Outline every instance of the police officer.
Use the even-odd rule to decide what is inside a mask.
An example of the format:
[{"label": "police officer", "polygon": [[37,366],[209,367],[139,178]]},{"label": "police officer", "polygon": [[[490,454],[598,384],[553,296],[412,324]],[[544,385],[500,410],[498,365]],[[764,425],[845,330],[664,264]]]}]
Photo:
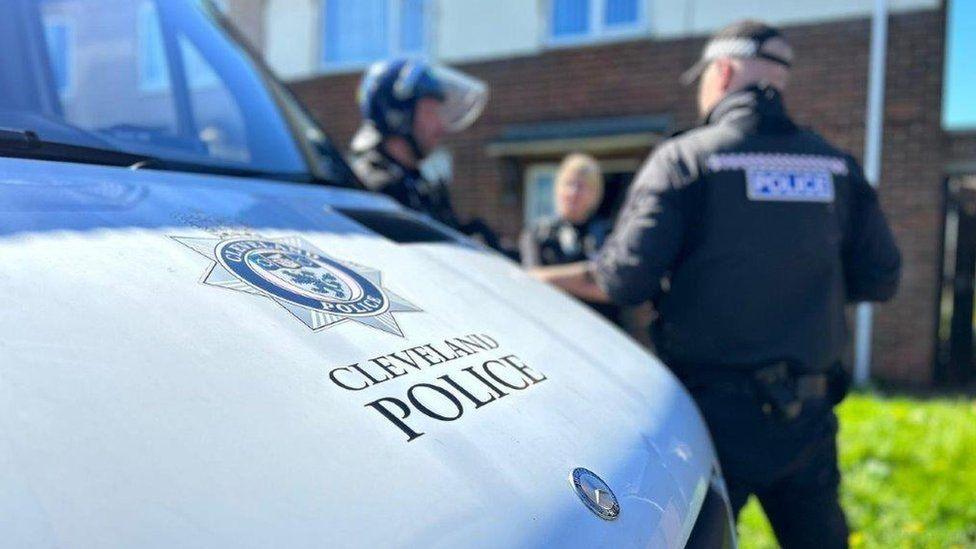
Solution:
[{"label": "police officer", "polygon": [[495,236],[483,223],[477,222],[465,225],[460,222],[452,206],[446,181],[427,179],[420,170],[421,162],[442,143],[447,134],[458,132],[466,128],[480,116],[487,100],[487,86],[481,81],[448,67],[431,65],[421,60],[404,58],[374,63],[364,75],[357,95],[363,122],[352,141],[352,168],[368,189],[389,195],[402,204],[466,234],[479,233],[489,246],[496,242]]},{"label": "police officer", "polygon": [[592,300],[603,299],[625,304],[653,300],[659,315],[651,329],[659,355],[689,388],[710,428],[736,515],[751,494],[757,496],[783,547],[846,547],[848,528],[838,500],[839,477],[835,440],[837,421],[832,409],[847,388],[840,364],[846,347],[845,302],[892,298],[900,276],[900,256],[875,194],[855,161],[810,130],[798,127],[788,116],[782,98],[793,60],[793,50],[775,28],[747,20],[721,30],[708,43],[699,62],[683,78],[687,83],[699,79],[698,106],[704,125],[664,142],[641,168],[610,238],[595,261],[537,271],[536,276]]},{"label": "police officer", "polygon": [[[566,157],[561,164],[555,178],[553,193],[556,215],[552,217],[541,219],[525,229],[520,238],[521,263],[525,267],[566,264],[595,258],[612,228],[612,221],[596,213],[603,199],[604,183],[599,165],[593,157],[579,152]],[[619,307],[613,304],[586,302],[589,306],[612,322],[619,322]]]}]

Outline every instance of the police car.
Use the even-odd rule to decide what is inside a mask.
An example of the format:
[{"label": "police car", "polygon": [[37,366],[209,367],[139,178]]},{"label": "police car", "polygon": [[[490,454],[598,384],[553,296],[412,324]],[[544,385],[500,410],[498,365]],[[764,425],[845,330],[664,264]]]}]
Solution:
[{"label": "police car", "polygon": [[734,543],[726,497],[707,431],[689,396],[657,360],[583,306],[524,275],[515,264],[381,197],[356,190],[348,166],[288,92],[252,57],[213,7],[190,0],[6,0],[0,4],[0,293],[0,529],[5,547],[521,546],[632,547],[728,546]]}]

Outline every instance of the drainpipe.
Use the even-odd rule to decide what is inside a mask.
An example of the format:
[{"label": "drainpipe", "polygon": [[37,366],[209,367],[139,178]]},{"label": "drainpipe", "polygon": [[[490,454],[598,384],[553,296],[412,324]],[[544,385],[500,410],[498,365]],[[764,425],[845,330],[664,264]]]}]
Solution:
[{"label": "drainpipe", "polygon": [[[869,67],[868,96],[866,119],[864,161],[864,168],[866,179],[873,187],[877,188],[880,176],[883,128],[886,53],[887,31],[887,0],[875,0],[873,9]],[[868,303],[858,303],[856,313],[855,359],[853,379],[856,386],[864,386],[870,378],[873,313],[872,305]]]}]

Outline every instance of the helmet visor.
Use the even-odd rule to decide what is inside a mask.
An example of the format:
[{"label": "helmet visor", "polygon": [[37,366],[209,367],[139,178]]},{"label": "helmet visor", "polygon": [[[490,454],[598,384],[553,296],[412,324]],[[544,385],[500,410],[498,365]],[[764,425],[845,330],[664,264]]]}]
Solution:
[{"label": "helmet visor", "polygon": [[446,66],[436,66],[431,69],[434,77],[440,84],[443,92],[443,98],[440,111],[441,118],[446,130],[453,133],[462,131],[471,125],[482,113],[487,102],[488,90],[486,82]]}]

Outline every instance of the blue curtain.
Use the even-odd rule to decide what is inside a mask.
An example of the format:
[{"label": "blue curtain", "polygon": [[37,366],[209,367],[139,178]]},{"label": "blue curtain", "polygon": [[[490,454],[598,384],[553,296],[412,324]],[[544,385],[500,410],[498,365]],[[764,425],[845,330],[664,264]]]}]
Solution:
[{"label": "blue curtain", "polygon": [[589,18],[590,6],[590,0],[552,0],[552,35],[556,37],[576,35],[588,33],[590,26]]},{"label": "blue curtain", "polygon": [[325,22],[322,53],[323,61],[327,63],[358,62],[369,62],[386,56],[389,50],[388,43],[389,0],[325,0],[324,18]]},{"label": "blue curtain", "polygon": [[638,18],[638,0],[603,0],[606,2],[604,13],[604,24],[609,27],[620,25],[628,25],[637,22]]}]

